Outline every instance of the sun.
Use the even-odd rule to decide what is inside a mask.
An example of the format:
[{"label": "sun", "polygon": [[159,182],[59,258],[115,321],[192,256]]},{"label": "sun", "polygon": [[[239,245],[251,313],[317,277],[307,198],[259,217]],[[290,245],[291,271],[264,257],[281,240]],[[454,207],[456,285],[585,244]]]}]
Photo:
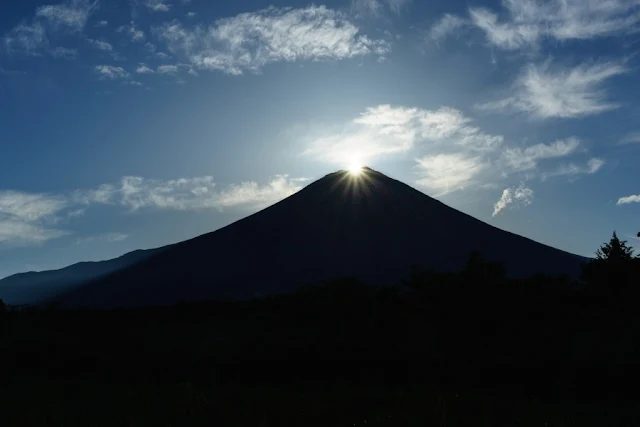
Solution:
[{"label": "sun", "polygon": [[354,163],[349,165],[348,170],[351,175],[356,176],[360,175],[362,171],[362,165],[361,165],[357,163]]}]

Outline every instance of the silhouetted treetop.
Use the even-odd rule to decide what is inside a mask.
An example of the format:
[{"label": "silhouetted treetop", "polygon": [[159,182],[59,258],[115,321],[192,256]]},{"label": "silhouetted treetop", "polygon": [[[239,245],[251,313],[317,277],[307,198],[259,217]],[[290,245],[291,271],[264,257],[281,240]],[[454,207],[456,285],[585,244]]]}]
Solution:
[{"label": "silhouetted treetop", "polygon": [[613,261],[624,261],[633,259],[633,255],[634,249],[628,246],[627,245],[627,241],[619,239],[615,231],[614,230],[611,240],[600,247],[596,252],[596,257],[598,260]]}]

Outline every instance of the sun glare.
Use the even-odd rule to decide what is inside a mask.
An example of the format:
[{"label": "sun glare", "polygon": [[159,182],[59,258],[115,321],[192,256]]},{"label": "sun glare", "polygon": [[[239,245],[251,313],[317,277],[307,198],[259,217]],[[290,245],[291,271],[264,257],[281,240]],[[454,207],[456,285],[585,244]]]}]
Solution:
[{"label": "sun glare", "polygon": [[348,170],[350,174],[355,176],[359,175],[362,171],[362,166],[358,164],[353,164],[348,167]]}]

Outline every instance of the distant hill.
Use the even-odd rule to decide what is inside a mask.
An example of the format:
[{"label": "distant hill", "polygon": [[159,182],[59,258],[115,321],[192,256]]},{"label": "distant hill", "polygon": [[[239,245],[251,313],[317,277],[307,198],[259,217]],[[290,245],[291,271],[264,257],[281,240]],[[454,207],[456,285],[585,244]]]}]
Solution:
[{"label": "distant hill", "polygon": [[412,266],[432,267],[439,270],[459,269],[465,264],[471,251],[480,250],[488,261],[503,261],[510,277],[527,276],[535,273],[562,274],[576,277],[585,258],[562,251],[494,227],[447,206],[409,186],[366,167],[357,179],[344,170],[330,174],[272,206],[221,229],[174,245],[160,253],[59,296],[60,302],[67,306],[105,307],[159,305],[206,299],[244,299],[290,291],[304,284],[351,276],[373,285],[397,284],[409,275]]},{"label": "distant hill", "polygon": [[164,248],[146,250],[137,250],[111,260],[92,262],[80,262],[61,269],[38,272],[26,272],[13,275],[0,280],[0,298],[7,303],[15,305],[32,304],[42,300],[47,299],[71,290],[75,287],[146,259]]}]

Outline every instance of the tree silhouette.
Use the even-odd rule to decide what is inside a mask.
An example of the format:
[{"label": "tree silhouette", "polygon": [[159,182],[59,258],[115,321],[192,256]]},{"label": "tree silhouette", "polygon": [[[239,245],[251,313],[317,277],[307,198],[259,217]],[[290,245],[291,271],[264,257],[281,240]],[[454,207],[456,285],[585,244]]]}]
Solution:
[{"label": "tree silhouette", "polygon": [[613,262],[620,261],[627,261],[633,259],[633,255],[634,249],[628,246],[626,241],[618,239],[616,232],[614,230],[611,240],[600,247],[596,252],[596,257],[598,260],[613,261]]},{"label": "tree silhouette", "polygon": [[596,252],[596,259],[584,265],[582,271],[582,279],[594,289],[598,289],[618,296],[624,290],[628,289],[634,275],[633,273],[637,259],[633,256],[634,249],[628,246],[626,241],[619,239],[615,230],[609,242],[602,245]]}]

